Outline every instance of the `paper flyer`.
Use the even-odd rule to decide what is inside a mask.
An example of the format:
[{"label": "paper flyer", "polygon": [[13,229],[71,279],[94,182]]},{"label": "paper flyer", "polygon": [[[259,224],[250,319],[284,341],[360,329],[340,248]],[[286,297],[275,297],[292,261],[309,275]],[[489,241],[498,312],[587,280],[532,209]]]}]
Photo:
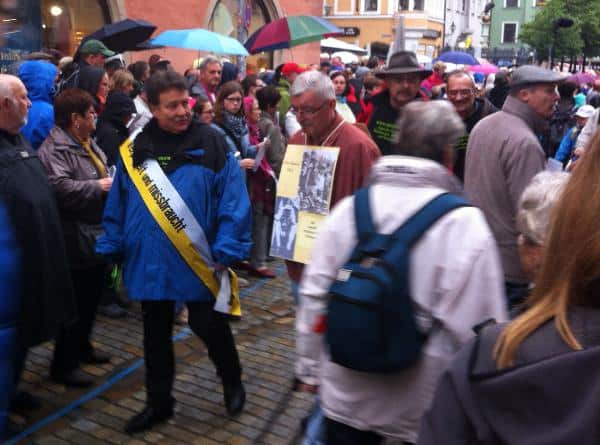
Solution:
[{"label": "paper flyer", "polygon": [[275,207],[271,247],[270,255],[307,264],[319,228],[329,213],[333,180],[340,148],[334,147],[328,147],[289,145],[283,162],[278,185]]}]

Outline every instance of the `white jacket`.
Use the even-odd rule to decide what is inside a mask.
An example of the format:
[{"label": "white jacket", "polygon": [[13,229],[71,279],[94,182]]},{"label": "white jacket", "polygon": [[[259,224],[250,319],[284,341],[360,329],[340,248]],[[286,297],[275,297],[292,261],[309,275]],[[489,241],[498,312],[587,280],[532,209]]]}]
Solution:
[{"label": "white jacket", "polygon": [[[297,378],[306,383],[319,385],[323,409],[328,417],[361,430],[368,430],[415,443],[422,415],[432,399],[436,381],[458,350],[473,334],[472,327],[482,321],[491,318],[501,321],[508,319],[503,288],[503,275],[494,239],[481,211],[473,207],[458,208],[438,220],[413,248],[410,261],[410,290],[415,304],[417,321],[421,329],[429,330],[434,325],[419,363],[402,373],[391,375],[372,374],[352,371],[329,361],[322,334],[317,332],[327,305],[327,293],[340,268],[349,258],[357,242],[354,214],[354,199],[350,197],[338,203],[318,235],[310,263],[305,268],[300,287],[300,304],[296,320],[298,360],[296,366]],[[387,156],[378,161],[372,169],[370,199],[374,222],[379,232],[389,234],[399,227],[405,220],[437,195],[446,191],[460,193],[460,187],[446,169],[432,161],[413,157]]]}]

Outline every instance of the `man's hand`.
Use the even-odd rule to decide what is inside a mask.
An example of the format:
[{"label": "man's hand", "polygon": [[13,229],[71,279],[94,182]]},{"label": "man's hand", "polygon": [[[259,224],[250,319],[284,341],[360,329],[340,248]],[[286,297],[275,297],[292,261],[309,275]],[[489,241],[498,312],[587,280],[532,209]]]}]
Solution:
[{"label": "man's hand", "polygon": [[103,192],[108,192],[112,186],[113,180],[111,177],[106,177],[108,178],[103,178],[98,180],[99,183]]}]

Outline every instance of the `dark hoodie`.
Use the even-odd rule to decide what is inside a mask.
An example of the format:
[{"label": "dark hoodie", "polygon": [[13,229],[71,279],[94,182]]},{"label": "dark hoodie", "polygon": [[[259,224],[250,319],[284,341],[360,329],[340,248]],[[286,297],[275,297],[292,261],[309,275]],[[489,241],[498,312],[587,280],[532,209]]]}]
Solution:
[{"label": "dark hoodie", "polygon": [[518,350],[515,366],[498,371],[491,352],[504,325],[498,325],[487,328],[461,350],[451,366],[440,378],[432,406],[424,417],[419,435],[418,445],[573,445],[595,445],[600,443],[600,388],[597,370],[600,359],[600,310],[573,306],[569,313],[569,323],[575,336],[585,349],[577,352],[568,347],[557,331],[553,320],[546,323],[526,339]]},{"label": "dark hoodie", "polygon": [[97,112],[100,114],[104,106],[100,101],[97,94],[100,83],[105,73],[104,69],[92,65],[88,65],[81,68],[79,75],[79,82],[78,87],[86,91],[91,94],[94,100],[94,105]]},{"label": "dark hoodie", "polygon": [[54,85],[57,73],[57,68],[51,63],[44,61],[24,61],[19,67],[18,75],[27,89],[29,98],[32,104],[28,114],[28,121],[26,126],[22,129],[22,133],[36,151],[46,138],[54,125],[54,115],[52,101],[54,93]]},{"label": "dark hoodie", "polygon": [[103,150],[107,157],[107,165],[116,165],[119,157],[119,148],[124,141],[129,137],[129,131],[124,122],[125,118],[130,117],[136,110],[133,102],[129,96],[122,92],[111,92],[108,96],[104,110],[99,117],[96,132],[96,141],[99,147]]}]

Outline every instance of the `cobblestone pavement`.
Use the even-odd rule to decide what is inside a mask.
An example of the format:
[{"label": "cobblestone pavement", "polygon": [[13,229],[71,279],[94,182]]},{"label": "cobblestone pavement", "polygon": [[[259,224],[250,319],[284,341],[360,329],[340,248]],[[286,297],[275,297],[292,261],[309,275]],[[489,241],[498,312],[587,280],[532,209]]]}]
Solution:
[{"label": "cobblestone pavement", "polygon": [[238,445],[251,444],[280,445],[297,443],[300,420],[307,415],[312,402],[312,395],[290,391],[293,374],[294,340],[294,322],[293,301],[283,263],[273,263],[279,276],[272,280],[250,279],[250,286],[242,290],[242,307],[244,312],[242,320],[232,324],[243,368],[243,377],[247,393],[247,402],[243,413],[235,418],[228,418],[225,411],[221,385],[202,342],[193,335],[187,327],[175,327],[177,371],[173,394],[177,401],[174,418],[167,423],[154,428],[151,432],[129,436],[121,432],[126,420],[143,408],[145,397],[144,386],[141,313],[138,305],[133,306],[126,319],[116,320],[98,317],[92,339],[95,347],[112,355],[112,364],[100,366],[83,366],[84,371],[96,378],[97,386],[92,389],[81,390],[69,389],[48,379],[49,362],[52,355],[52,344],[45,344],[30,351],[22,387],[38,396],[43,400],[43,407],[29,417],[12,417],[24,427],[27,436],[7,443],[50,445],[71,444],[85,445],[106,444],[187,444],[202,445],[225,444]]}]

